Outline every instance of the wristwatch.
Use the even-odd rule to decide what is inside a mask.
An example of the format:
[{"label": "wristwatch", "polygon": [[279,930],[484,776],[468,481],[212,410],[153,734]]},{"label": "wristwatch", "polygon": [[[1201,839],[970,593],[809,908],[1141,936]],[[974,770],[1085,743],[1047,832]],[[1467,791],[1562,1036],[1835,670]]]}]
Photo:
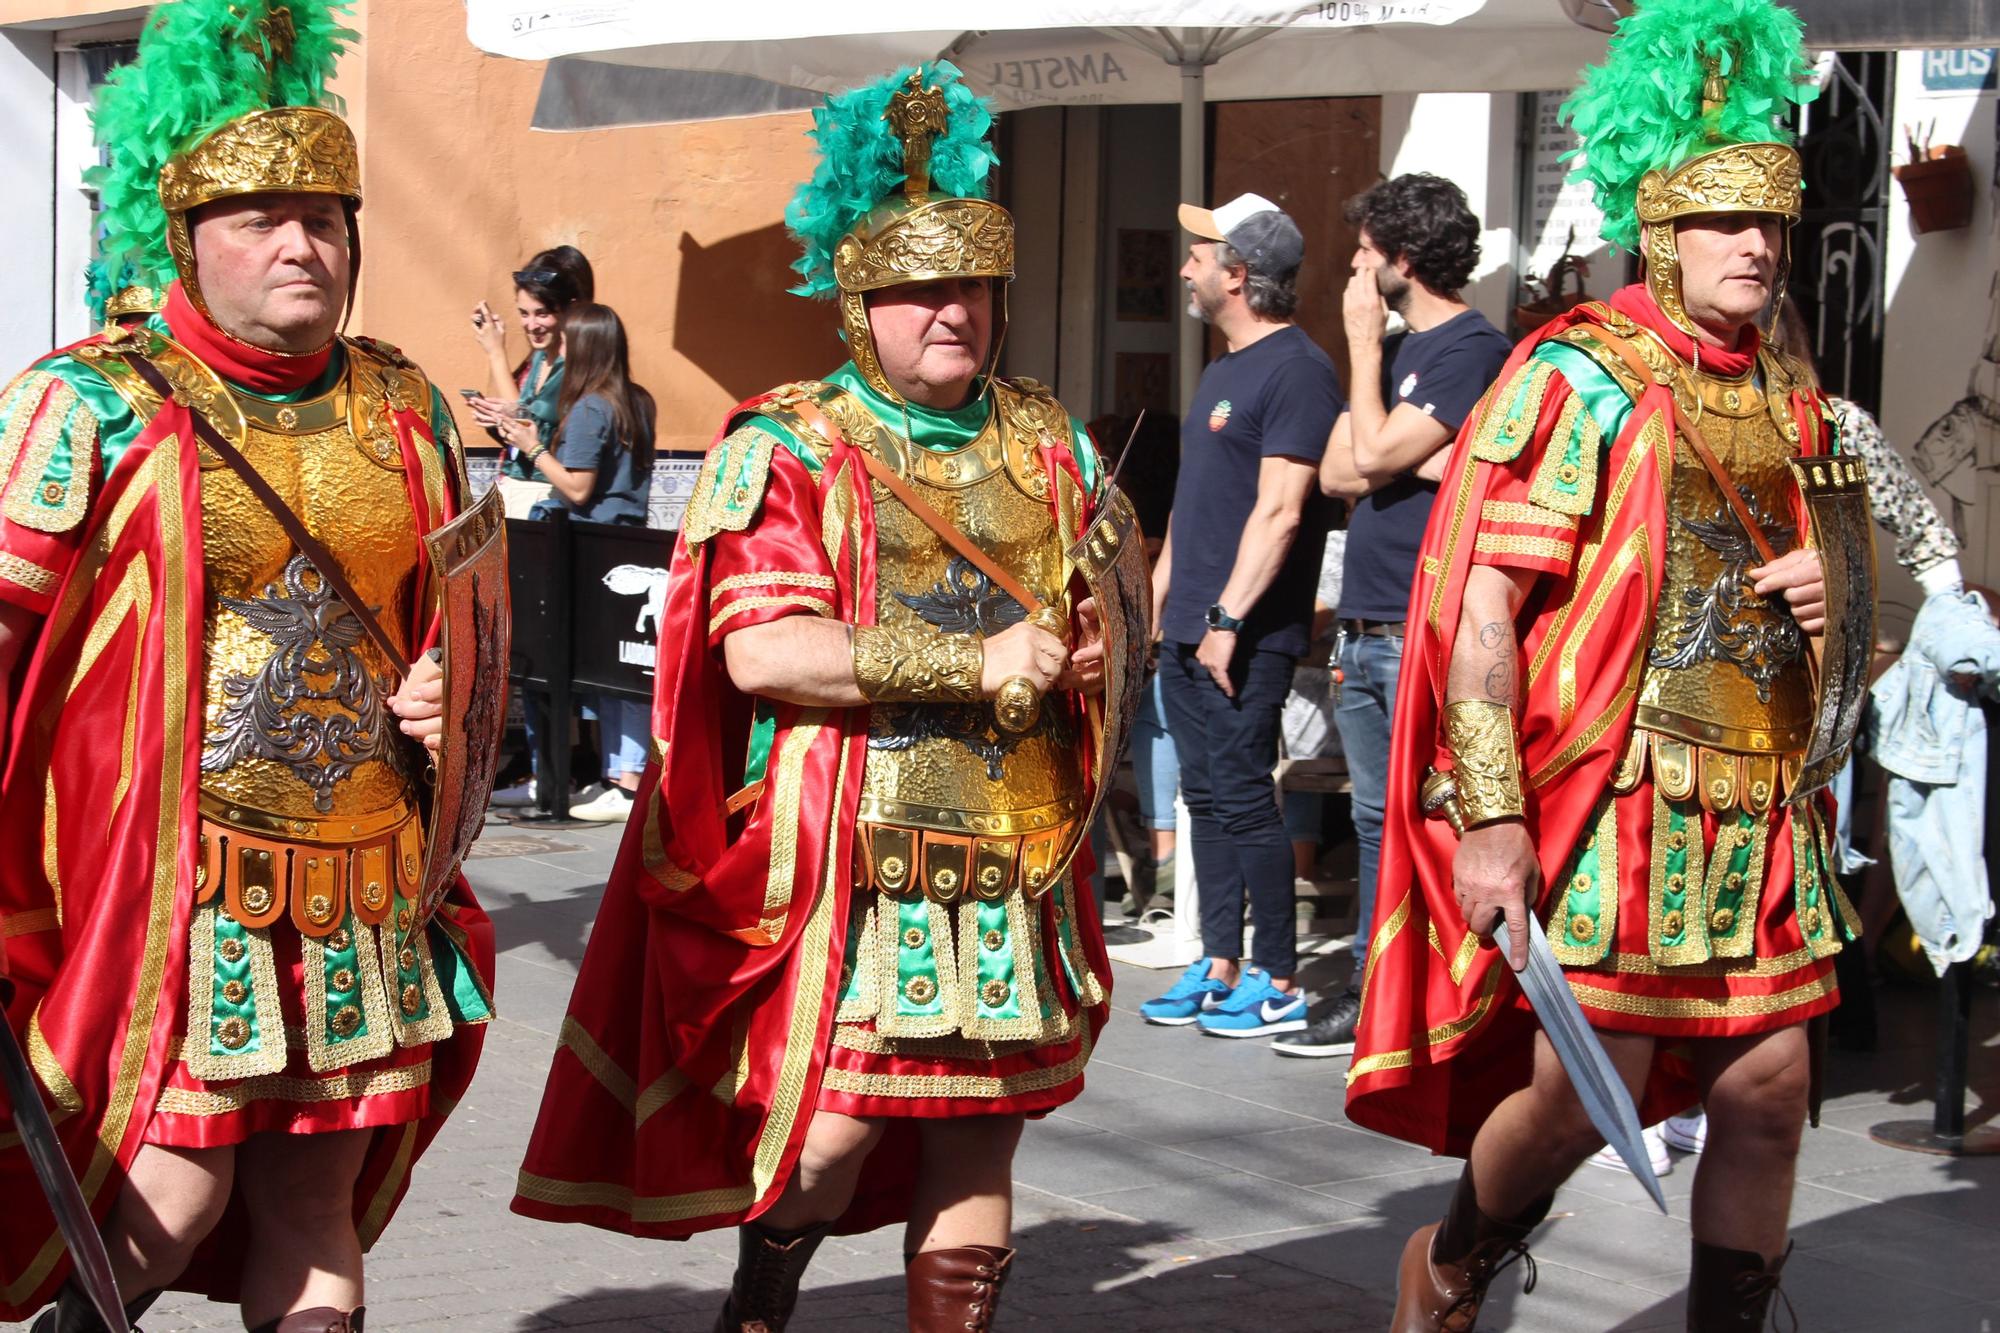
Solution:
[{"label": "wristwatch", "polygon": [[1244,619],[1230,616],[1219,602],[1210,605],[1206,610],[1205,619],[1207,626],[1212,629],[1233,633],[1240,632],[1244,624]]}]

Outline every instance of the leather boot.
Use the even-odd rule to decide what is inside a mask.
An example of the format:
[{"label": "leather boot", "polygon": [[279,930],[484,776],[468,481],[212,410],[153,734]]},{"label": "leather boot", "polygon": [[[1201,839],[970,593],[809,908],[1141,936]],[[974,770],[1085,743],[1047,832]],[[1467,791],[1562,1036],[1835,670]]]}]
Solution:
[{"label": "leather boot", "polygon": [[1016,1253],[1013,1249],[985,1246],[972,1246],[919,1252],[906,1260],[907,1315],[910,1333],[985,1333],[992,1329],[1003,1285]]},{"label": "leather boot", "polygon": [[831,1222],[797,1231],[783,1232],[753,1222],[739,1227],[739,1260],[730,1293],[716,1323],[716,1333],[783,1333],[797,1301],[801,1278],[812,1256],[831,1229]]},{"label": "leather boot", "polygon": [[[55,1304],[39,1316],[32,1326],[31,1333],[107,1333],[106,1327],[89,1298],[72,1279],[59,1290]],[[157,1290],[140,1296],[125,1306],[126,1323],[135,1333],[142,1333],[137,1321],[158,1299],[161,1292]]]},{"label": "leather boot", "polygon": [[1537,1274],[1525,1238],[1547,1215],[1553,1198],[1544,1199],[1510,1222],[1494,1219],[1479,1210],[1469,1163],[1443,1222],[1420,1228],[1407,1242],[1399,1265],[1398,1300],[1391,1333],[1471,1333],[1489,1286],[1497,1272],[1517,1256],[1528,1265],[1524,1293],[1533,1291]]},{"label": "leather boot", "polygon": [[1692,1333],[1733,1333],[1763,1329],[1774,1294],[1784,1299],[1779,1289],[1780,1272],[1791,1251],[1790,1246],[1778,1260],[1767,1265],[1760,1254],[1710,1245],[1694,1240],[1688,1298],[1687,1329]]},{"label": "leather boot", "polygon": [[362,1333],[365,1309],[359,1307],[350,1312],[323,1306],[293,1312],[258,1326],[251,1333]]}]

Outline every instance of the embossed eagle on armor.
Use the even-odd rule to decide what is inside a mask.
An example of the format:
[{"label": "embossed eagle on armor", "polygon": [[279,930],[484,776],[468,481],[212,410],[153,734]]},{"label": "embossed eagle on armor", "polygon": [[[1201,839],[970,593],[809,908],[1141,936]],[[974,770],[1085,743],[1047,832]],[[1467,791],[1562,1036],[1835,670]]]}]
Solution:
[{"label": "embossed eagle on armor", "polygon": [[[984,762],[989,781],[1003,780],[1005,760],[1028,734],[1048,733],[1052,727],[1066,731],[1052,715],[1060,710],[1046,710],[1038,726],[1023,734],[1004,733],[996,726],[992,703],[955,705],[877,706],[871,721],[869,747],[887,751],[906,750],[925,740],[942,738],[958,742]],[[992,635],[1027,619],[1024,607],[963,556],[952,556],[942,577],[925,593],[895,593],[896,599],[943,633]],[[1069,743],[1066,735],[1059,735],[1057,744]]]},{"label": "embossed eagle on armor", "polygon": [[[1649,655],[1650,666],[1677,670],[1710,660],[1733,664],[1756,686],[1759,702],[1770,703],[1772,684],[1784,668],[1800,659],[1804,650],[1804,636],[1785,604],[1756,595],[1746,575],[1757,556],[1753,543],[1733,512],[1725,505],[1700,518],[1678,515],[1673,519],[1719,558],[1723,567],[1710,585],[1681,588],[1678,620]],[[1774,523],[1761,511],[1747,488],[1738,488],[1777,555],[1792,550],[1798,532],[1794,525]]]},{"label": "embossed eagle on armor", "polygon": [[1026,619],[1026,609],[963,556],[952,556],[943,579],[936,581],[926,594],[897,593],[895,598],[944,633],[993,635]]},{"label": "embossed eagle on armor", "polygon": [[[254,674],[230,673],[220,683],[227,700],[213,729],[204,738],[202,772],[219,774],[248,759],[267,759],[284,765],[314,793],[315,810],[331,814],[335,787],[361,765],[375,759],[400,766],[385,723],[384,686],[371,675],[358,649],[364,634],[359,622],[301,554],[287,562],[281,581],[268,584],[260,597],[217,599],[271,641],[276,649]],[[326,712],[309,708],[313,704],[332,704]]]}]

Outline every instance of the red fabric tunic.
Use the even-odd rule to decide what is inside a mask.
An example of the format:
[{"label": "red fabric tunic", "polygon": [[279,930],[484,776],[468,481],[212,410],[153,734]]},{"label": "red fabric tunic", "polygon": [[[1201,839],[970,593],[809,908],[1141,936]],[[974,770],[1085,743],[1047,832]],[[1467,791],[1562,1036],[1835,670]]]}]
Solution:
[{"label": "red fabric tunic", "polygon": [[[175,1080],[195,882],[202,727],[203,595],[201,480],[189,406],[168,401],[106,474],[92,460],[90,509],[74,529],[55,535],[0,522],[0,597],[46,616],[14,696],[0,796],[0,923],[16,993],[6,1012],[46,1093],[62,1146],[99,1221],[108,1214],[139,1145],[155,1138],[156,1107]],[[416,1054],[432,1072],[425,1094],[367,1105],[365,1099],[331,1101],[286,1125],[267,1116],[243,1129],[379,1127],[356,1185],[352,1212],[364,1247],[373,1246],[408,1186],[410,1170],[470,1081],[484,1029],[472,1028]],[[0,1217],[0,1319],[23,1319],[52,1297],[70,1262],[16,1135],[0,1132],[0,1196],[11,1204]],[[237,1298],[246,1217],[234,1201],[175,1286],[229,1302]],[[481,977],[492,975],[491,927],[461,879],[439,915]],[[416,411],[394,410],[390,419],[411,479],[412,520],[425,531],[450,518],[421,495],[419,452],[439,447]]]},{"label": "red fabric tunic", "polygon": [[[512,1206],[523,1215],[675,1239],[757,1217],[784,1191],[815,1107],[906,1117],[871,1156],[859,1192],[837,1229],[862,1232],[906,1216],[915,1162],[907,1116],[1041,1111],[1081,1090],[1081,1064],[1109,1006],[1081,1007],[1073,1041],[992,1059],[983,1050],[919,1060],[840,1046],[833,1034],[854,886],[854,839],[869,712],[764,702],[774,719],[761,791],[735,811],[749,758],[745,746],[760,701],[736,692],[721,664],[721,640],[735,629],[803,613],[869,625],[876,607],[874,498],[853,445],[836,439],[817,474],[782,447],[750,469],[767,472],[736,496],[752,511],[676,554],[662,622],[653,718],[654,753],[599,911]],[[867,1076],[909,1074],[955,1080],[916,1109],[870,1096]],[[711,448],[711,466],[737,476],[729,429],[769,400],[741,404]],[[1088,965],[1108,975],[1098,923],[1084,912],[1073,925]],[[1065,449],[1052,465],[1075,471]]]},{"label": "red fabric tunic", "polygon": [[[1504,411],[1535,348],[1578,324],[1616,318],[1595,304],[1579,307],[1522,343],[1455,444],[1426,536],[1408,616],[1410,631],[1393,731],[1380,888],[1347,1106],[1357,1123],[1460,1156],[1494,1105],[1528,1081],[1534,1017],[1502,957],[1467,932],[1451,886],[1457,840],[1443,822],[1421,817],[1416,792],[1425,767],[1450,768],[1439,720],[1466,574],[1477,563],[1532,570],[1540,575],[1515,622],[1527,681],[1517,728],[1528,791],[1526,822],[1540,862],[1545,920],[1581,872],[1603,884],[1601,961],[1565,967],[1572,989],[1594,1026],[1676,1037],[1739,1035],[1790,1025],[1834,1006],[1832,912],[1809,946],[1798,920],[1795,865],[1809,868],[1813,891],[1837,902],[1825,845],[1832,803],[1782,804],[1768,816],[1767,856],[1755,872],[1755,921],[1749,954],[1678,966],[1655,962],[1649,951],[1654,857],[1652,783],[1607,802],[1615,768],[1627,742],[1665,565],[1672,447],[1668,390],[1656,384],[1638,399],[1617,438],[1588,460],[1596,492],[1589,512],[1572,518],[1536,502],[1532,484],[1559,423],[1579,408],[1560,374],[1547,382],[1526,447],[1508,461],[1484,461],[1472,449],[1486,414]],[[1697,1100],[1686,1061],[1662,1042],[1642,1113],[1650,1123]],[[1688,361],[1692,345],[1637,286],[1618,293],[1611,305]],[[1814,391],[1789,403],[1806,454],[1829,451],[1833,443]],[[1728,359],[1704,348],[1700,364],[1722,375],[1748,370],[1755,346]],[[1715,854],[1716,819],[1707,815],[1698,828],[1705,861]],[[1595,837],[1607,806],[1615,807],[1616,839]]]}]

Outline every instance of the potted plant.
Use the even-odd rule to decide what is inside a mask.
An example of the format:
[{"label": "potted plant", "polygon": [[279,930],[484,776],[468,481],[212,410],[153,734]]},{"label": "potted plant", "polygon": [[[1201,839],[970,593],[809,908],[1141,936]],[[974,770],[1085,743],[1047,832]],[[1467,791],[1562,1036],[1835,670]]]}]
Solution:
[{"label": "potted plant", "polygon": [[1975,194],[1972,167],[1961,145],[1930,145],[1927,137],[1922,143],[1905,127],[1911,161],[1892,169],[1909,204],[1913,231],[1918,234],[1966,227],[1971,221]]}]

